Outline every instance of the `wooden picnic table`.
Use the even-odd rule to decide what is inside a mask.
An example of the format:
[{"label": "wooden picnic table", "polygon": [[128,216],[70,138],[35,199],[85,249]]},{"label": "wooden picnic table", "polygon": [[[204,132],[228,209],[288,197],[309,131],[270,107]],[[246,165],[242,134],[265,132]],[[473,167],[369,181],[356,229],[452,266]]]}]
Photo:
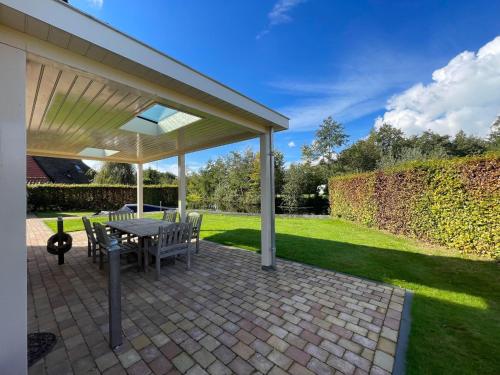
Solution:
[{"label": "wooden picnic table", "polygon": [[140,218],[136,219],[132,219],[119,221],[110,221],[105,224],[111,228],[126,234],[129,234],[138,237],[138,242],[140,250],[144,256],[144,271],[147,272],[148,266],[148,256],[149,258],[148,250],[152,237],[157,236],[161,226],[173,224],[162,220],[146,218]]}]

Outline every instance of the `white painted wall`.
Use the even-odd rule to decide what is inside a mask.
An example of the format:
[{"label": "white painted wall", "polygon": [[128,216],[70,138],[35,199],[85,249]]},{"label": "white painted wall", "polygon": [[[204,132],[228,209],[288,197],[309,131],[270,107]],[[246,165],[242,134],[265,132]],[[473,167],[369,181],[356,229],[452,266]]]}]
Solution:
[{"label": "white painted wall", "polygon": [[11,375],[26,374],[27,370],[27,276],[26,225],[26,146],[25,113],[26,55],[24,51],[0,43],[0,374],[7,374]]},{"label": "white painted wall", "polygon": [[275,254],[275,205],[274,174],[273,145],[272,147],[273,137],[273,129],[269,128],[268,132],[260,136],[260,157],[261,179],[261,264],[264,269],[273,269],[276,267]]},{"label": "white painted wall", "polygon": [[185,154],[180,154],[178,157],[178,208],[181,219],[181,221],[184,221],[186,217],[186,194],[187,188],[185,160]]}]

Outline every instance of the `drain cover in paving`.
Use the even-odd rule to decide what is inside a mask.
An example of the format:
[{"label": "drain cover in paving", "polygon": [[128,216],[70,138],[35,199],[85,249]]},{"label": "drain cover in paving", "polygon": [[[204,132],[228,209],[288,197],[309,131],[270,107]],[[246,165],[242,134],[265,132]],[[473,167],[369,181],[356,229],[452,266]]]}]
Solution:
[{"label": "drain cover in paving", "polygon": [[32,366],[36,362],[50,352],[56,343],[57,339],[55,335],[51,333],[42,332],[40,333],[34,333],[28,334],[28,367]]}]

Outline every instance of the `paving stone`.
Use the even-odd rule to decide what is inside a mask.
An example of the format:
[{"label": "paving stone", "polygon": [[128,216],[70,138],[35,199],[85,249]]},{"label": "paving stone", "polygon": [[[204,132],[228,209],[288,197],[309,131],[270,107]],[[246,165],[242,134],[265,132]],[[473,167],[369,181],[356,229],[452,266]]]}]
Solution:
[{"label": "paving stone", "polygon": [[127,375],[127,372],[118,364],[108,369],[101,374],[103,375]]},{"label": "paving stone", "polygon": [[248,375],[253,373],[254,372],[254,368],[250,364],[239,357],[236,357],[229,365],[228,367],[233,370],[236,374],[241,375]]},{"label": "paving stone", "polygon": [[129,367],[141,359],[140,355],[138,354],[136,350],[132,349],[130,349],[130,350],[124,353],[119,355],[118,357],[124,368],[128,368]]},{"label": "paving stone", "polygon": [[207,370],[211,375],[228,375],[232,374],[232,373],[231,369],[230,369],[220,362],[219,361],[215,361],[215,362],[211,364]]},{"label": "paving stone", "polygon": [[286,375],[289,373],[283,370],[278,366],[274,366],[270,371],[268,374],[269,375]]},{"label": "paving stone", "polygon": [[311,370],[313,372],[318,375],[332,375],[334,374],[334,370],[328,365],[322,361],[319,360],[315,358],[312,358],[309,362],[307,366],[307,368]]},{"label": "paving stone", "polygon": [[96,364],[100,371],[102,372],[118,363],[118,359],[117,358],[113,352],[109,352],[96,359]]},{"label": "paving stone", "polygon": [[356,367],[354,365],[347,361],[332,355],[328,358],[327,364],[336,369],[344,374],[349,375],[353,375],[355,371]]},{"label": "paving stone", "polygon": [[316,358],[322,362],[326,362],[327,358],[328,358],[329,354],[326,350],[320,348],[314,345],[309,343],[304,349],[305,352]]},{"label": "paving stone", "polygon": [[236,333],[235,336],[238,339],[248,345],[256,339],[256,337],[245,330],[243,329],[242,329]]},{"label": "paving stone", "polygon": [[220,345],[220,342],[216,339],[209,335],[207,335],[200,340],[199,343],[209,351],[212,351]]},{"label": "paving stone", "polygon": [[146,363],[148,363],[152,361],[162,354],[160,353],[159,349],[155,347],[157,346],[151,345],[148,346],[144,348],[139,352],[141,357],[143,358]]},{"label": "paving stone", "polygon": [[231,348],[231,350],[244,359],[247,360],[253,355],[255,351],[250,347],[242,342],[239,342]]},{"label": "paving stone", "polygon": [[131,340],[132,345],[135,349],[136,350],[140,350],[151,344],[151,340],[145,335],[140,335]]},{"label": "paving stone", "polygon": [[273,350],[273,349],[271,346],[264,342],[258,339],[253,342],[250,345],[255,351],[265,356]]},{"label": "paving stone", "polygon": [[249,362],[253,367],[262,373],[265,374],[274,366],[272,362],[270,361],[264,356],[259,353],[255,353],[250,359]]},{"label": "paving stone", "polygon": [[202,368],[206,368],[212,363],[216,360],[215,356],[213,355],[208,351],[204,348],[202,348],[197,352],[193,354],[193,358]]},{"label": "paving stone", "polygon": [[161,347],[170,341],[169,337],[165,334],[163,333],[159,333],[151,338],[151,340],[157,347]]},{"label": "paving stone", "polygon": [[393,357],[386,353],[382,351],[376,349],[374,359],[374,364],[379,367],[389,372],[391,372],[393,367],[394,359]]},{"label": "paving stone", "polygon": [[379,349],[393,356],[395,355],[396,349],[396,343],[383,337],[381,337],[377,345],[377,349]]},{"label": "paving stone", "polygon": [[291,346],[284,352],[287,356],[300,364],[304,366],[307,365],[308,361],[310,360],[311,356],[310,354],[293,346]]},{"label": "paving stone", "polygon": [[159,349],[168,359],[171,359],[178,355],[182,350],[177,344],[172,341],[169,341]]},{"label": "paving stone", "polygon": [[314,375],[314,373],[305,367],[297,363],[293,363],[288,372],[293,375]]},{"label": "paving stone", "polygon": [[282,353],[276,350],[273,350],[267,357],[268,359],[283,369],[286,370],[290,367],[293,361],[288,357]]},{"label": "paving stone", "polygon": [[189,354],[192,354],[199,350],[201,347],[200,343],[199,343],[194,340],[190,338],[186,339],[188,340],[183,341],[180,345],[181,348]]},{"label": "paving stone", "polygon": [[365,371],[369,371],[370,369],[371,363],[372,362],[362,357],[354,353],[347,351],[344,355],[343,359],[344,359],[358,368],[359,368]]},{"label": "paving stone", "polygon": [[203,375],[208,374],[205,370],[198,365],[196,365],[192,367],[186,374],[191,375]]},{"label": "paving stone", "polygon": [[127,373],[130,375],[147,375],[151,374],[151,371],[144,361],[140,361],[135,363],[135,364],[128,368]]},{"label": "paving stone", "polygon": [[227,332],[223,332],[219,337],[218,335],[218,340],[224,344],[229,347],[231,347],[237,343],[238,341],[238,339],[231,334]]},{"label": "paving stone", "polygon": [[90,371],[91,370],[96,368],[96,364],[91,356],[86,356],[86,357],[80,358],[71,363],[74,371],[76,375],[89,373]]},{"label": "paving stone", "polygon": [[153,361],[149,363],[149,366],[156,375],[165,374],[169,372],[173,367],[173,363],[163,356],[158,356],[158,357],[153,360]]},{"label": "paving stone", "polygon": [[213,353],[220,361],[226,365],[230,363],[234,358],[236,355],[235,353],[224,345],[221,345],[213,351]]},{"label": "paving stone", "polygon": [[181,353],[172,360],[172,362],[177,369],[182,373],[184,373],[195,364],[191,357],[190,357],[185,353]]},{"label": "paving stone", "polygon": [[267,341],[268,344],[274,348],[281,352],[285,352],[289,345],[287,342],[281,339],[276,336],[271,336]]},{"label": "paving stone", "polygon": [[357,353],[361,353],[363,348],[358,344],[344,338],[342,338],[338,341],[338,345],[352,352]]}]

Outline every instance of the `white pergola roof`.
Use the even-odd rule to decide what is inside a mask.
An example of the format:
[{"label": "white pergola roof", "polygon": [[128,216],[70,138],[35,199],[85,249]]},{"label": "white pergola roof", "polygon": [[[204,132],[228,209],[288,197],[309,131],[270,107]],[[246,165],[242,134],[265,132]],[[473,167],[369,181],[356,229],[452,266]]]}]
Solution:
[{"label": "white pergola roof", "polygon": [[[265,132],[271,127],[276,131],[288,129],[288,118],[128,36],[58,0],[0,0],[0,42],[27,51],[26,110],[27,152],[32,155],[109,160],[133,163],[143,163],[198,150],[256,137]],[[156,102],[200,119],[180,128],[156,134],[145,134],[119,128]],[[119,152],[98,152],[85,155],[80,153],[86,148]]]}]

